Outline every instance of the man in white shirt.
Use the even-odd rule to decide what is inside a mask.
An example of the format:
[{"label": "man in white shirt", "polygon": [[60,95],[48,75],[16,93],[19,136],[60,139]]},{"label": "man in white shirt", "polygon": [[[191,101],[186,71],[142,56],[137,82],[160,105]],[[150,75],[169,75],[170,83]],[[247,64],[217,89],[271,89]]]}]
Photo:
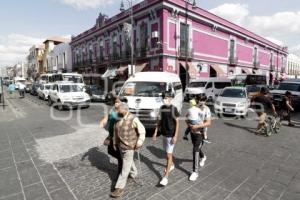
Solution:
[{"label": "man in white shirt", "polygon": [[204,166],[206,159],[206,157],[203,152],[202,149],[204,137],[204,134],[207,130],[207,126],[208,128],[211,124],[211,113],[209,108],[205,105],[207,98],[206,96],[201,96],[198,101],[199,113],[199,124],[195,125],[191,125],[191,137],[193,145],[193,171],[190,176],[189,179],[190,181],[194,181],[198,178],[199,164],[201,168],[202,167]]}]

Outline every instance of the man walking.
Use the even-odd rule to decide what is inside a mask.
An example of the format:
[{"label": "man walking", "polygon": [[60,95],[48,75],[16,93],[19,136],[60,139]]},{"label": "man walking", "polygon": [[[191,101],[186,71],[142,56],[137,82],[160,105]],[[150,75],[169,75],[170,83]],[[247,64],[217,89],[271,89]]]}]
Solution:
[{"label": "man walking", "polygon": [[255,97],[253,101],[254,108],[259,118],[259,122],[256,130],[257,134],[261,133],[261,132],[266,126],[266,120],[267,114],[269,114],[271,113],[270,108],[275,116],[277,114],[275,108],[275,107],[271,101],[267,96],[266,98],[267,91],[265,87],[260,88],[260,92],[259,96]]},{"label": "man walking", "polygon": [[198,112],[199,120],[199,124],[195,125],[188,124],[190,127],[192,131],[191,132],[191,138],[193,146],[193,171],[190,176],[189,179],[190,181],[194,181],[198,178],[199,164],[201,168],[202,167],[203,167],[207,158],[203,152],[202,149],[204,137],[205,132],[206,133],[207,129],[211,124],[211,113],[209,108],[205,104],[207,100],[207,96],[201,96],[199,97],[198,98],[198,105],[199,109]]},{"label": "man walking", "polygon": [[160,182],[161,185],[165,186],[168,184],[168,180],[169,172],[173,170],[174,170],[173,155],[173,150],[177,141],[178,136],[179,124],[179,113],[176,107],[171,104],[172,96],[170,93],[165,93],[163,96],[164,100],[164,104],[160,109],[160,118],[159,120],[153,136],[153,141],[156,141],[157,134],[159,127],[161,132],[163,136],[163,145],[167,155],[167,162],[163,177],[161,181]]},{"label": "man walking", "polygon": [[127,181],[128,176],[134,179],[137,175],[137,169],[134,163],[134,152],[141,147],[145,139],[146,132],[144,127],[140,120],[129,112],[129,106],[125,103],[120,103],[117,109],[118,115],[120,119],[115,125],[114,144],[114,149],[119,148],[121,154],[122,160],[122,170],[118,178],[117,182],[115,186],[115,190],[111,193],[111,197],[116,198],[121,197],[124,191]]}]

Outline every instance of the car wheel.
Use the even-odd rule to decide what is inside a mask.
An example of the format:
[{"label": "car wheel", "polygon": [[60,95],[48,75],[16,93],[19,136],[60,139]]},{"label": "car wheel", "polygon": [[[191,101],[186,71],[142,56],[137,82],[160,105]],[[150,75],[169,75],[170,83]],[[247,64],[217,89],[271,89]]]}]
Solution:
[{"label": "car wheel", "polygon": [[48,99],[48,105],[51,106],[52,105],[52,101],[50,97]]},{"label": "car wheel", "polygon": [[58,102],[58,106],[57,107],[59,111],[62,111],[63,109],[63,105],[59,100]]}]

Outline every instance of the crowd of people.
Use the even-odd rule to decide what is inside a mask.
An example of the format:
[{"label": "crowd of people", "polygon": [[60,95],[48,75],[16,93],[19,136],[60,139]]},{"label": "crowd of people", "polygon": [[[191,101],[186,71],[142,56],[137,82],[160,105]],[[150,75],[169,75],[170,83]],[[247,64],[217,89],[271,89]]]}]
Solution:
[{"label": "crowd of people", "polygon": [[[134,153],[140,149],[145,139],[146,132],[145,128],[138,118],[129,112],[129,108],[125,99],[120,99],[118,96],[115,100],[115,104],[108,114],[103,117],[100,122],[100,127],[106,129],[109,133],[108,137],[105,139],[104,143],[107,147],[108,154],[114,157],[118,160],[118,178],[114,190],[110,195],[115,198],[122,196],[128,178],[135,180],[138,174],[138,171],[134,162]],[[187,128],[184,137],[186,140],[189,133],[190,135],[193,146],[193,168],[189,180],[193,181],[197,180],[199,168],[204,166],[206,160],[206,156],[203,152],[202,148],[205,140],[207,141],[207,129],[211,124],[211,116],[210,109],[205,105],[206,97],[201,96],[190,101],[191,107],[188,111],[186,120]],[[157,141],[158,131],[162,136],[164,153],[166,153],[166,164],[160,184],[165,187],[168,183],[168,178],[171,171],[175,169],[173,161],[173,152],[179,136],[179,112],[175,106],[171,104],[172,96],[169,92],[163,94],[164,105],[161,106],[157,123],[157,126],[152,137],[153,141]]]}]

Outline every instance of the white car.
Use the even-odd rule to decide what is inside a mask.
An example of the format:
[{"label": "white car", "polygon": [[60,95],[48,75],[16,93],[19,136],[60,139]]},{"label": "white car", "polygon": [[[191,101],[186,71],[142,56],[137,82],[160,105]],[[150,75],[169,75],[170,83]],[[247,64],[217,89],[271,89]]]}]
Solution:
[{"label": "white car", "polygon": [[37,94],[38,98],[45,100],[47,100],[49,95],[49,91],[52,90],[53,84],[42,84],[38,87],[37,91]]},{"label": "white car", "polygon": [[82,87],[75,83],[65,82],[58,82],[53,85],[53,89],[49,92],[48,105],[51,106],[54,102],[55,104],[59,110],[63,110],[66,106],[67,108],[80,107],[89,107],[91,100],[89,95],[83,91]]},{"label": "white car", "polygon": [[246,116],[248,112],[248,108],[250,107],[250,99],[248,98],[246,88],[240,87],[225,87],[217,98],[214,104],[214,110],[217,115],[224,114],[228,114],[245,117]]}]

